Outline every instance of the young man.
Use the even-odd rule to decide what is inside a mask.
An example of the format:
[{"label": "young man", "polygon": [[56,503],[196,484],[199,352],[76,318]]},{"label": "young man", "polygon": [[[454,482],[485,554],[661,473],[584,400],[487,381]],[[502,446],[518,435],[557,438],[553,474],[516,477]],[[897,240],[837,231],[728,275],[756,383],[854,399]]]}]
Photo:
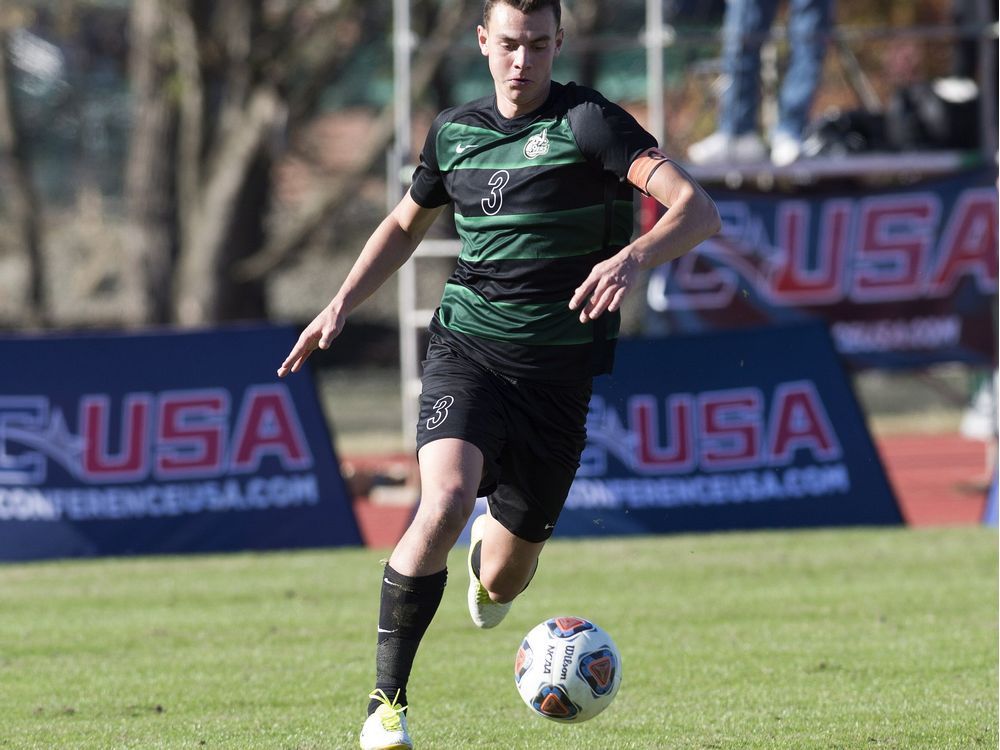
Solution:
[{"label": "young man", "polygon": [[[360,741],[364,750],[412,749],[405,715],[407,682],[417,647],[439,604],[445,585],[447,556],[469,518],[477,496],[488,496],[489,512],[474,521],[468,564],[470,614],[477,627],[495,627],[533,575],[543,545],[552,533],[580,460],[593,375],[610,372],[622,298],[637,284],[641,271],[678,257],[717,231],[720,219],[711,200],[628,114],[590,89],[551,81],[552,64],[563,43],[559,0],[486,0],[478,40],[496,86],[494,95],[441,113],[430,128],[410,190],[371,236],[336,296],[304,331],[277,374],[296,372],[315,348],[327,348],[342,329],[348,314],[404,264],[444,206],[452,202],[463,251],[431,324],[417,436],[422,498],[413,521],[392,553],[383,575],[376,661],[376,682]],[[631,243],[633,184],[670,208],[649,233]]]}]

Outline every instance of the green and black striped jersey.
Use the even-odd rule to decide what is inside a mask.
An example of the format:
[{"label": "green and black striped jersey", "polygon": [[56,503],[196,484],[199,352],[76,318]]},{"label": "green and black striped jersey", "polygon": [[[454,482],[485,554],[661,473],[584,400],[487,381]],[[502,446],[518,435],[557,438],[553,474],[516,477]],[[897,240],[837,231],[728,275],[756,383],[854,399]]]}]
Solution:
[{"label": "green and black striped jersey", "polygon": [[574,291],[594,266],[629,243],[633,229],[632,186],[625,180],[630,164],[643,151],[656,145],[655,140],[625,111],[588,87],[553,82],[546,103],[532,113],[510,120],[499,115],[493,95],[440,113],[430,128],[410,190],[411,198],[428,209],[452,202],[462,247],[457,267],[449,279],[431,325],[432,334],[486,366],[509,376],[552,382],[576,382],[610,371],[621,316],[607,313],[594,322],[579,323],[578,312],[567,308]]}]

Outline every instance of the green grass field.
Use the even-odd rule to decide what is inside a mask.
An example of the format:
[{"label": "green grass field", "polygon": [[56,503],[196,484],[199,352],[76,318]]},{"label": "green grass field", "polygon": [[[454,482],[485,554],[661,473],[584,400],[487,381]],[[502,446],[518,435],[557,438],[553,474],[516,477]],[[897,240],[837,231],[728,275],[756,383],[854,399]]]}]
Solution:
[{"label": "green grass field", "polygon": [[[689,748],[702,750],[924,748],[936,750],[998,747],[998,547],[995,529],[960,528],[784,532],[553,542],[545,551],[537,578],[502,626],[493,631],[477,631],[466,617],[463,550],[451,559],[452,582],[416,662],[411,688],[410,725],[418,750],[466,748],[545,749]],[[0,748],[355,749],[372,670],[382,552],[351,550],[279,554],[104,560],[0,567]],[[602,716],[579,726],[558,725],[530,715],[512,685],[513,658],[521,636],[534,624],[556,613],[586,615],[611,632],[623,654],[624,680],[617,700]]]}]

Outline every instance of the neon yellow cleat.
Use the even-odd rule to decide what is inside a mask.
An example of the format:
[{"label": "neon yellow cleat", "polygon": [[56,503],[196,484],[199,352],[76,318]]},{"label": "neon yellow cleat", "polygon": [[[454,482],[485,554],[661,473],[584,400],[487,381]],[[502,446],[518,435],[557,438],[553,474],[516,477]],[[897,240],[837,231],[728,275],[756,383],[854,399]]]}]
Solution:
[{"label": "neon yellow cleat", "polygon": [[470,531],[470,542],[467,566],[470,580],[468,595],[468,604],[470,615],[475,625],[480,628],[485,629],[496,627],[504,618],[511,607],[512,602],[502,603],[494,602],[490,597],[488,592],[476,576],[472,566],[472,554],[476,545],[482,541],[485,529],[486,519],[486,513],[475,518]]},{"label": "neon yellow cleat", "polygon": [[365,720],[360,737],[361,750],[412,750],[413,744],[407,729],[407,720],[404,712],[406,707],[398,704],[395,699],[391,700],[382,690],[375,690],[368,697],[381,701],[381,705]]}]

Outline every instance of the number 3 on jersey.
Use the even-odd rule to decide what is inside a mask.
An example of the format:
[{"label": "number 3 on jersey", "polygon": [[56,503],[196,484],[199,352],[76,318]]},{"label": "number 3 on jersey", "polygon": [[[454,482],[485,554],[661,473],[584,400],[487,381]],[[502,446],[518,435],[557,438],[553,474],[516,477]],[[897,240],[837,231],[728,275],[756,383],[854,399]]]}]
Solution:
[{"label": "number 3 on jersey", "polygon": [[491,187],[489,197],[481,199],[481,203],[484,213],[488,215],[495,215],[501,210],[503,197],[502,190],[510,180],[510,176],[508,170],[500,170],[492,174],[487,184]]}]

